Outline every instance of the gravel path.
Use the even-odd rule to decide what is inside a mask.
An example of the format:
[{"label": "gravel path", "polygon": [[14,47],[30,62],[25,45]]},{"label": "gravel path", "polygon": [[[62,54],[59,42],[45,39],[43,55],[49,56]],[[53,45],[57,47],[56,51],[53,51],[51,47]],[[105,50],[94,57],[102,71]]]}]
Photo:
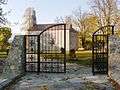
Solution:
[{"label": "gravel path", "polygon": [[80,66],[76,64],[67,64],[67,73],[57,73],[59,74],[52,73],[42,73],[38,75],[36,74],[31,74],[29,73],[25,75],[27,76],[22,77],[20,81],[16,84],[10,88],[8,89],[11,90],[114,90],[111,84],[107,79],[108,79],[106,75],[97,75],[93,76],[91,72],[92,72],[91,68],[89,67]]}]

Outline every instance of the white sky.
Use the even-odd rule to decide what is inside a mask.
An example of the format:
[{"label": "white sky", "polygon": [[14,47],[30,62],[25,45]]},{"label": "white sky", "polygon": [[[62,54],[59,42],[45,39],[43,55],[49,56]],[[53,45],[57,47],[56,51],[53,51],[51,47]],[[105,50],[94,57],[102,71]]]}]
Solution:
[{"label": "white sky", "polygon": [[64,16],[69,15],[71,14],[73,10],[77,9],[78,7],[82,7],[82,9],[87,11],[88,8],[89,10],[88,3],[86,3],[90,0],[8,0],[8,4],[6,5],[4,5],[4,11],[11,11],[11,13],[10,13],[6,16],[11,23],[12,23],[11,26],[13,35],[21,34],[20,26],[22,18],[23,15],[26,8],[29,7],[34,7],[36,11],[37,17],[37,23],[53,23],[56,17],[59,16]]}]

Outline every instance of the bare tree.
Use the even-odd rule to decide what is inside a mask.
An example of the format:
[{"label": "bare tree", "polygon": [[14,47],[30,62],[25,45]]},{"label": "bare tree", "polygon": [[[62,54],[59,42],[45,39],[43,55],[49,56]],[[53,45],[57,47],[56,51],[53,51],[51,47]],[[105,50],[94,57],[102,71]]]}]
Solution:
[{"label": "bare tree", "polygon": [[81,8],[76,9],[78,10],[73,11],[73,23],[76,28],[77,26],[77,28],[79,31],[79,43],[81,44],[82,48],[86,48],[87,44],[86,45],[87,41],[90,41],[92,34],[93,31],[95,31],[98,25],[97,24],[97,17],[89,13],[83,12],[82,12]]},{"label": "bare tree", "polygon": [[58,17],[56,17],[55,22],[57,23],[61,23],[72,24],[72,16],[70,15],[63,17],[62,16]]},{"label": "bare tree", "polygon": [[92,34],[97,28],[98,27],[97,18],[95,15],[89,13],[83,12],[82,12],[81,8],[77,8],[79,9],[74,10],[72,14],[72,15],[67,16],[63,17],[57,17],[55,21],[58,23],[63,23],[72,24],[75,28],[76,29],[79,31],[78,37],[79,35],[78,39],[79,47],[86,48],[88,46],[88,42],[91,43],[92,38],[91,40]]},{"label": "bare tree", "polygon": [[62,16],[58,17],[56,17],[55,22],[58,23],[64,23],[64,20]]},{"label": "bare tree", "polygon": [[91,3],[90,1],[92,10],[94,13],[98,18],[98,22],[100,27],[103,26],[108,25],[112,25],[110,24],[115,25],[117,24],[119,15],[118,16],[119,12],[118,14],[117,0],[91,0]]},{"label": "bare tree", "polygon": [[85,47],[85,36],[86,38],[85,31],[86,30],[85,27],[86,29],[85,23],[85,19],[87,15],[87,14],[82,12],[80,7],[79,9],[74,11],[73,13],[73,17],[74,19],[73,20],[74,24],[78,29],[80,31],[79,34],[79,43],[81,43],[81,45],[84,49]]},{"label": "bare tree", "polygon": [[[2,4],[7,4],[7,0],[0,0],[0,24],[1,24],[6,25],[4,24],[8,21],[7,20],[4,16],[3,11],[1,7]],[[0,25],[0,26],[1,26],[2,25]]]},{"label": "bare tree", "polygon": [[0,0],[0,4],[7,4],[8,0]]}]

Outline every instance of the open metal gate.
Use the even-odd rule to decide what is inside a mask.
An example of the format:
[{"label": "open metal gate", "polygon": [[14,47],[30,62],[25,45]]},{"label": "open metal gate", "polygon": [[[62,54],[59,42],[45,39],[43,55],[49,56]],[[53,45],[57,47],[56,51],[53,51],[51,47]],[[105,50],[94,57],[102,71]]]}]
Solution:
[{"label": "open metal gate", "polygon": [[26,71],[35,72],[53,73],[66,72],[66,24],[55,24],[57,25],[53,25],[41,31],[39,35],[26,35],[25,38],[26,45],[25,43],[26,51],[26,66],[25,64],[26,68]]},{"label": "open metal gate", "polygon": [[36,35],[26,35],[25,38],[25,46],[26,56],[25,67],[25,71],[30,72],[37,72],[38,70],[38,57],[39,59],[38,54],[38,36]]},{"label": "open metal gate", "polygon": [[115,34],[114,33],[114,26],[110,25],[108,26],[106,26],[102,27],[93,33],[93,37],[92,40],[93,44],[92,55],[92,71],[93,75],[98,74],[108,74],[108,41],[109,43],[108,39],[109,35]]}]

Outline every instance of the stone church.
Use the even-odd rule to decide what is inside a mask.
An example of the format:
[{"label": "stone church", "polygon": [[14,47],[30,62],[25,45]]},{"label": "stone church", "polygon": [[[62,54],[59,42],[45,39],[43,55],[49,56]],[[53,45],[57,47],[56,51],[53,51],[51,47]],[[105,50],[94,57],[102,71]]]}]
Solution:
[{"label": "stone church", "polygon": [[[37,24],[36,19],[36,14],[34,9],[32,8],[27,8],[25,11],[23,18],[22,30],[26,31],[25,32],[25,35],[39,35],[40,33],[41,32],[47,28],[51,26],[55,25],[58,23],[50,24]],[[78,37],[77,39],[78,35],[78,31],[75,30],[72,26],[73,25],[66,24],[66,50],[69,51],[75,49],[73,50],[77,50],[78,48],[78,39],[77,41]],[[55,27],[57,28],[56,34],[55,36],[53,31],[53,36],[56,37],[55,43],[57,47],[58,46],[59,48],[63,47],[62,39],[63,41],[64,39],[64,35],[63,37],[64,29],[63,31],[61,27],[61,30],[59,27]]]}]

